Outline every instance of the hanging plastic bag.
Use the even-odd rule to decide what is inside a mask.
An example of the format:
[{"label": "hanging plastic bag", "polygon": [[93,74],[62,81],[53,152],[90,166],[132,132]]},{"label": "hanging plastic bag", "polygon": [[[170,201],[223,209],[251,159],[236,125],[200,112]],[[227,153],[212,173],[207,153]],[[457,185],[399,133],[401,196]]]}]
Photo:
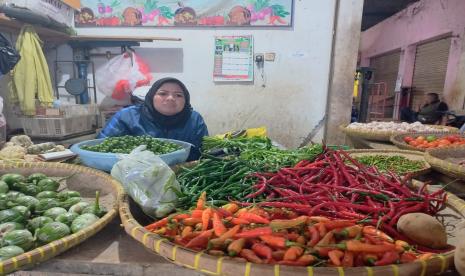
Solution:
[{"label": "hanging plastic bag", "polygon": [[14,68],[14,67],[18,62],[20,58],[20,56],[16,50],[6,38],[0,33],[0,71],[2,74],[6,74]]},{"label": "hanging plastic bag", "polygon": [[132,91],[137,87],[149,84],[152,77],[148,65],[134,53],[125,53],[115,57],[99,69],[96,74],[97,78],[96,82],[98,90],[102,93],[117,100],[123,100],[129,98]]},{"label": "hanging plastic bag", "polygon": [[181,190],[175,174],[170,168],[160,157],[156,156],[153,152],[145,150],[145,146],[141,146],[134,149],[129,155],[122,155],[121,160],[114,165],[111,171],[111,175],[122,183],[125,190],[129,195],[142,209],[145,214],[153,218],[160,218],[165,216],[169,213],[174,210],[177,197],[176,193]]}]

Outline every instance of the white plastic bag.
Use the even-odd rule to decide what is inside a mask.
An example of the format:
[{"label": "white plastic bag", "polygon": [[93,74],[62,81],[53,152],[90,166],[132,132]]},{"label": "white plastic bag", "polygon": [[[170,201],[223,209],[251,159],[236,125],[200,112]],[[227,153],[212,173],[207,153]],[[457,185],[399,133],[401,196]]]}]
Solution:
[{"label": "white plastic bag", "polygon": [[136,54],[132,53],[133,54],[124,53],[113,58],[99,69],[96,72],[97,79],[96,80],[96,86],[100,92],[117,100],[123,100],[129,97],[131,92],[137,87],[149,84],[152,77],[148,67]]},{"label": "white plastic bag", "polygon": [[139,146],[127,155],[122,155],[120,160],[114,165],[111,171],[111,175],[122,183],[125,190],[129,195],[142,209],[145,214],[153,218],[160,218],[165,216],[169,213],[174,210],[177,197],[175,191],[179,191],[180,187],[175,174],[166,163],[152,152],[145,150],[145,146]]}]

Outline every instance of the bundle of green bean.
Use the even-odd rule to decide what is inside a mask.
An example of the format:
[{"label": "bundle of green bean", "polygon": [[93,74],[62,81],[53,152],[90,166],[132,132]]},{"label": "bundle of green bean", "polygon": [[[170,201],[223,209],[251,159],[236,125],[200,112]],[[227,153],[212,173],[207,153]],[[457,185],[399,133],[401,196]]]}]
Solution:
[{"label": "bundle of green bean", "polygon": [[209,159],[201,159],[195,166],[190,168],[183,166],[177,176],[177,179],[181,186],[181,191],[183,195],[178,200],[177,207],[181,209],[188,208],[193,205],[203,191],[206,191],[208,198],[213,205],[221,205],[227,203],[229,199],[242,199],[253,190],[252,186],[253,180],[245,177],[257,170],[251,166],[245,161],[236,158],[228,159],[211,158]]},{"label": "bundle of green bean", "polygon": [[383,172],[390,171],[395,172],[399,174],[404,174],[420,170],[426,165],[423,161],[411,160],[407,158],[402,156],[374,155],[365,155],[367,156],[356,157],[355,159],[361,163],[370,166],[375,166],[379,170]]},{"label": "bundle of green bean", "polygon": [[298,149],[288,150],[284,150],[276,148],[267,149],[247,150],[240,153],[240,158],[249,162],[249,164],[255,167],[260,168],[260,171],[276,171],[284,167],[291,167],[295,165],[302,160],[313,160],[315,157],[323,152],[323,148],[321,144],[316,144]]},{"label": "bundle of green bean", "polygon": [[221,138],[207,136],[203,138],[202,147],[202,152],[208,152],[212,150],[219,149],[223,150],[227,152],[241,152],[246,150],[257,149],[263,149],[263,150],[272,148],[272,144],[270,139],[266,137],[253,137],[245,138],[247,137],[229,138]]},{"label": "bundle of green bean", "polygon": [[220,150],[229,155],[237,155],[240,159],[245,160],[252,166],[256,167],[260,171],[276,171],[283,167],[293,166],[298,162],[305,159],[310,160],[314,159],[319,154],[323,153],[323,147],[319,144],[312,145],[298,149],[286,150],[280,149],[272,145],[272,143],[270,139],[266,137],[256,137],[246,138],[242,137],[236,138],[227,138],[223,139],[215,137],[204,137],[202,148],[204,155],[208,155],[213,150]]}]

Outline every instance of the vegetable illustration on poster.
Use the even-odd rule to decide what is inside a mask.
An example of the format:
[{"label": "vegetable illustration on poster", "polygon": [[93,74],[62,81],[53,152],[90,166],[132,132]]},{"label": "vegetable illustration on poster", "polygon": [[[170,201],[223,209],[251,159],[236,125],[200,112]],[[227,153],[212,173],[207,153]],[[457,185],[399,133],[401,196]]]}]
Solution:
[{"label": "vegetable illustration on poster", "polygon": [[188,0],[182,1],[166,0],[81,0],[81,11],[75,14],[75,27],[82,27],[94,26],[98,27],[125,26],[150,26],[155,27],[190,26],[194,27],[209,26],[239,26],[288,27],[292,25],[293,5],[293,0],[218,0],[214,1],[206,0]]}]

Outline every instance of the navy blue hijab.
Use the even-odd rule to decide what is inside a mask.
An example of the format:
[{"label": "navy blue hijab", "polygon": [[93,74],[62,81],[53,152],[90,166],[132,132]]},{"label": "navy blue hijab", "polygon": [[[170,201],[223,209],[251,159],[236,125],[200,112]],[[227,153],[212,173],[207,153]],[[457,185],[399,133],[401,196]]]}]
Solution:
[{"label": "navy blue hijab", "polygon": [[[154,83],[145,97],[144,107],[143,110],[143,114],[148,117],[158,126],[165,129],[172,129],[183,126],[188,121],[190,117],[192,112],[192,108],[190,104],[190,96],[189,92],[184,84],[180,80],[173,78],[168,77],[158,80]],[[153,99],[156,93],[161,86],[166,83],[174,83],[178,84],[181,88],[184,94],[185,99],[185,103],[184,107],[180,112],[176,114],[171,116],[167,116],[162,114],[156,110],[153,104]]]}]

